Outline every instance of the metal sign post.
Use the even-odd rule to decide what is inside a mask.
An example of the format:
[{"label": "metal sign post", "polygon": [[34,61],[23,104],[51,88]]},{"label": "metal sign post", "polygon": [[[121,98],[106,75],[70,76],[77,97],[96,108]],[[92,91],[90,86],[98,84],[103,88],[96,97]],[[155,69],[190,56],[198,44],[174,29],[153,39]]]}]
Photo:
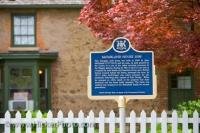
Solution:
[{"label": "metal sign post", "polygon": [[154,62],[154,55],[152,51],[138,51],[133,48],[129,40],[123,37],[119,37],[114,40],[111,48],[106,51],[98,52],[91,52],[90,57],[90,61],[88,81],[88,98],[96,100],[103,100],[110,99],[114,100],[118,102],[120,122],[120,133],[125,133],[126,114],[125,109],[126,102],[132,99],[153,99],[156,97],[157,93],[156,89],[157,87]]}]

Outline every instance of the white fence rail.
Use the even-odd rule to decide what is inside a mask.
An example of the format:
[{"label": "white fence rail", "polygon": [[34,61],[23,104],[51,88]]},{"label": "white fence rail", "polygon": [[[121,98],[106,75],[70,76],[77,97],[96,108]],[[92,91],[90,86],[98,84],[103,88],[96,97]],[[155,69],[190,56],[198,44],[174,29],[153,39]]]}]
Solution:
[{"label": "white fence rail", "polygon": [[[79,112],[78,117],[74,117],[74,115],[72,111],[69,112],[67,117],[64,117],[62,110],[58,112],[57,117],[53,117],[53,115],[51,111],[48,112],[47,117],[43,118],[42,113],[38,111],[35,118],[32,118],[31,112],[27,112],[25,118],[22,118],[20,113],[18,111],[15,115],[15,118],[11,118],[11,114],[7,111],[5,114],[5,118],[0,118],[0,124],[4,126],[4,133],[30,133],[34,130],[37,133],[62,133],[67,131],[69,133],[74,133],[76,127],[77,133],[92,133],[105,133],[107,132],[112,133],[116,133],[119,126],[120,121],[119,117],[116,117],[113,111],[110,112],[109,117],[105,117],[105,115],[103,111],[100,112],[98,117],[95,117],[93,112],[91,110],[88,116],[84,116],[84,113],[81,111]],[[136,114],[133,110],[127,118],[126,116],[126,128],[127,132],[134,133],[158,133],[156,132],[165,133],[179,133],[180,131],[184,133],[199,133],[199,127],[200,120],[198,112],[195,111],[193,114],[193,117],[188,117],[188,113],[185,111],[183,112],[182,117],[178,117],[177,111],[173,111],[171,116],[167,116],[167,112],[163,111],[160,116],[157,116],[156,112],[152,110],[150,117],[147,117],[144,111],[141,112],[140,116],[136,116]]]}]

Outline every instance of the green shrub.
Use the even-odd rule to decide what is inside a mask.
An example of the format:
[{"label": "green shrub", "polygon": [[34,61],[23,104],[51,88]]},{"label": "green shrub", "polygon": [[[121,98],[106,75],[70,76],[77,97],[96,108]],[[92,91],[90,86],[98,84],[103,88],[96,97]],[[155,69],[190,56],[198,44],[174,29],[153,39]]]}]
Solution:
[{"label": "green shrub", "polygon": [[[157,124],[156,127],[156,133],[161,133],[162,129],[161,128],[161,124]],[[171,133],[170,130],[171,130],[171,126],[168,125],[167,132],[170,133]],[[151,128],[149,126],[147,129],[147,133],[151,133]]]},{"label": "green shrub", "polygon": [[[162,133],[162,128],[161,124],[157,124],[156,131],[156,133]],[[172,133],[172,124],[167,124],[167,133]],[[182,127],[181,126],[183,125],[179,124],[178,125],[177,133],[182,133],[183,131],[182,132]],[[151,133],[151,131],[150,127],[148,128],[147,129],[147,133]],[[192,129],[191,130],[190,128],[188,133],[192,133],[193,132]]]},{"label": "green shrub", "polygon": [[198,112],[200,112],[200,99],[196,100],[194,100],[186,102],[184,102],[180,104],[178,104],[177,109],[179,116],[182,116],[182,112],[185,111],[189,112],[188,113],[188,116],[191,117],[193,116],[193,112],[196,110]]}]

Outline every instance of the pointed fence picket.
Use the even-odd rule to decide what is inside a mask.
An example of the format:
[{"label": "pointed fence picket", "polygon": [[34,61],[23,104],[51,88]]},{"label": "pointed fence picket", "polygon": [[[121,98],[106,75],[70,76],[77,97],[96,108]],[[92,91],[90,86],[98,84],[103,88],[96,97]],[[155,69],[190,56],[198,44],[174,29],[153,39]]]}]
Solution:
[{"label": "pointed fence picket", "polygon": [[198,112],[196,110],[193,114],[193,121],[192,119],[193,123],[193,133],[199,133],[199,125],[200,121]]},{"label": "pointed fence picket", "polygon": [[25,122],[26,126],[26,133],[30,133],[31,132],[32,122],[31,123],[32,119],[32,115],[30,111],[29,110],[26,114],[26,124]]},{"label": "pointed fence picket", "polygon": [[84,133],[84,113],[81,111],[83,110],[81,110],[78,115],[78,133]]},{"label": "pointed fence picket", "polygon": [[157,120],[156,113],[157,112],[153,111],[151,113],[151,133],[156,133]]},{"label": "pointed fence picket", "polygon": [[[64,124],[63,119],[63,112],[61,111],[59,111],[57,115],[58,119],[58,124],[57,122],[58,126],[57,133],[63,133],[63,122]],[[73,112],[72,115],[68,115],[69,118],[73,119]],[[72,133],[70,129],[69,133]],[[70,112],[69,111],[69,113],[70,113]],[[73,132],[73,129],[72,130]]]},{"label": "pointed fence picket", "polygon": [[167,115],[166,111],[163,111],[161,114],[161,129],[162,133],[167,133]]},{"label": "pointed fence picket", "polygon": [[90,133],[94,133],[94,128],[95,120],[94,113],[95,112],[91,111],[89,113],[88,121],[88,125],[87,130],[88,128],[87,132]]},{"label": "pointed fence picket", "polygon": [[50,110],[47,114],[47,126],[46,124],[47,128],[47,133],[52,133],[52,127],[53,123],[52,125],[53,115],[51,111]]},{"label": "pointed fence picket", "polygon": [[103,111],[100,111],[99,116],[99,133],[105,133],[105,115]]},{"label": "pointed fence picket", "polygon": [[134,111],[131,111],[130,116],[130,133],[136,133],[136,115]]},{"label": "pointed fence picket", "polygon": [[172,114],[172,133],[177,133],[178,129],[177,131],[178,125],[178,115],[176,111],[173,111]]},{"label": "pointed fence picket", "polygon": [[140,118],[141,119],[140,124],[140,129],[141,133],[146,133],[146,112],[145,114],[144,109],[141,113]]},{"label": "pointed fence picket", "polygon": [[11,124],[10,126],[11,122],[10,118],[11,120],[11,115],[9,111],[8,110],[5,114],[5,120],[4,118],[5,122],[4,125],[5,133],[10,133],[10,128]]},{"label": "pointed fence picket", "polygon": [[183,133],[188,133],[189,132],[188,129],[188,122],[189,124],[188,118],[188,114],[185,110],[183,113],[183,120],[182,118],[183,122],[182,121],[183,124],[182,125]]},{"label": "pointed fence picket", "polygon": [[115,133],[115,113],[112,111],[111,110],[109,117],[109,133]]},{"label": "pointed fence picket", "polygon": [[15,129],[15,133],[21,133],[21,115],[19,111],[18,110],[15,116],[16,120]]},{"label": "pointed fence picket", "polygon": [[36,115],[37,120],[36,124],[37,122],[36,127],[36,132],[38,133],[42,133],[42,115],[41,111],[38,111]]},{"label": "pointed fence picket", "polygon": [[68,114],[68,116],[69,122],[67,126],[68,128],[68,133],[73,133],[73,126],[74,114],[71,110]]},{"label": "pointed fence picket", "polygon": [[[115,133],[120,121],[119,117],[116,117],[113,111],[110,112],[109,117],[105,117],[105,113],[101,110],[98,117],[95,117],[94,112],[90,111],[88,116],[84,116],[84,114],[81,110],[78,114],[78,117],[74,117],[74,113],[71,111],[69,112],[67,117],[64,116],[62,111],[58,111],[57,117],[53,117],[52,111],[47,112],[47,117],[44,118],[41,112],[37,111],[36,118],[33,118],[30,111],[27,112],[25,118],[21,117],[20,111],[15,114],[15,118],[12,118],[10,113],[8,110],[5,114],[4,118],[0,118],[0,124],[4,126],[4,133],[11,133],[11,131],[16,133],[20,133],[25,132],[21,130],[23,130],[27,133],[31,133],[32,130],[36,130],[37,133],[43,133],[45,128],[47,133],[52,133],[56,131],[59,133],[63,133],[66,127],[69,133],[73,133],[76,127],[79,133],[84,133],[84,128],[87,128],[87,133],[93,133],[97,131],[100,133],[105,133],[107,124],[109,127],[109,133]],[[172,111],[172,115],[167,115],[166,111],[162,112],[160,118],[155,111],[151,111],[150,118],[143,110],[138,118],[135,112],[131,111],[129,116],[127,116],[126,121],[126,128],[130,127],[130,130],[126,129],[132,133],[137,133],[135,132],[146,133],[148,129],[152,133],[156,133],[159,127],[162,133],[166,133],[170,130],[172,130],[172,133],[178,133],[179,127],[180,129],[179,123],[182,127],[181,128],[183,133],[188,133],[190,132],[189,128],[192,128],[192,133],[199,133],[200,123],[199,113],[196,111],[194,112],[192,117],[189,117],[187,112],[185,110],[182,114],[182,116],[179,116],[176,111]],[[24,126],[25,124],[25,128],[21,128]],[[36,129],[34,128],[36,125]]]}]

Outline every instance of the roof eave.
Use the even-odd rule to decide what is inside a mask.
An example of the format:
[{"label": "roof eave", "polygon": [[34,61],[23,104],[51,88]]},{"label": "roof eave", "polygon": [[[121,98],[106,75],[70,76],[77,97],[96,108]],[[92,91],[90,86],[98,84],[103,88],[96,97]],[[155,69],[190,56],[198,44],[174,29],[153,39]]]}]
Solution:
[{"label": "roof eave", "polygon": [[0,8],[82,8],[84,5],[85,4],[0,4]]}]

